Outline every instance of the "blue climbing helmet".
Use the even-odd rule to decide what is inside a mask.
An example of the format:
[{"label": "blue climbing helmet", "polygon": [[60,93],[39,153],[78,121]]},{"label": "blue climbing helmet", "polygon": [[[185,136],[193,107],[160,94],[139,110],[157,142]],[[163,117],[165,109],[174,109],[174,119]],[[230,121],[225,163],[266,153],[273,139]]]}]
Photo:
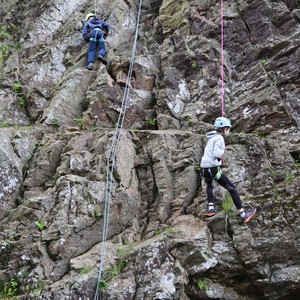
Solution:
[{"label": "blue climbing helmet", "polygon": [[217,128],[232,127],[230,120],[224,117],[220,117],[216,118],[216,119],[214,123],[214,127]]}]

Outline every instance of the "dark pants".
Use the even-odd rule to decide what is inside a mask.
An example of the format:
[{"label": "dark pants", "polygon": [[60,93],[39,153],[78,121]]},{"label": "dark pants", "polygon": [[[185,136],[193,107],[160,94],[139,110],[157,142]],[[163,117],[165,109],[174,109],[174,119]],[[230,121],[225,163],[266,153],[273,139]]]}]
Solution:
[{"label": "dark pants", "polygon": [[88,63],[94,63],[96,58],[97,47],[98,45],[98,55],[101,55],[103,58],[106,54],[105,39],[104,40],[103,31],[100,29],[93,29],[90,34],[89,44],[88,51]]},{"label": "dark pants", "polygon": [[225,174],[223,174],[222,169],[219,167],[214,167],[210,168],[201,168],[201,173],[204,178],[207,185],[207,196],[209,204],[214,202],[213,185],[213,181],[215,181],[227,190],[230,194],[235,205],[237,209],[241,209],[243,207],[242,204],[240,197],[237,191],[235,186],[231,182]]}]

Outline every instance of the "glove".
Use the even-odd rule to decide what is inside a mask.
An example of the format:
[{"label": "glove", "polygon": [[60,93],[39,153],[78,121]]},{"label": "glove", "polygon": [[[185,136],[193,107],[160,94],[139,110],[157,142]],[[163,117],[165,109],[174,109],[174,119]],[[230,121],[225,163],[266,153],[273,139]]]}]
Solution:
[{"label": "glove", "polygon": [[89,41],[89,34],[87,33],[83,35],[84,40],[87,42]]}]

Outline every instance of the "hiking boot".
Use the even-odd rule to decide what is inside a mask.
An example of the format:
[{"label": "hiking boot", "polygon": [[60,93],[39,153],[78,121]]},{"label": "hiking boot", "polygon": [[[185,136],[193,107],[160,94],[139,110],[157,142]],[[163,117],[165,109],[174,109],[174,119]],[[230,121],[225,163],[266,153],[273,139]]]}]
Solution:
[{"label": "hiking boot", "polygon": [[105,65],[107,65],[107,60],[104,59],[103,56],[99,55],[98,57],[98,61],[99,60]]},{"label": "hiking boot", "polygon": [[208,208],[207,211],[201,214],[202,216],[211,217],[215,215],[217,213],[217,209],[215,208]]},{"label": "hiking boot", "polygon": [[93,63],[89,63],[87,67],[88,70],[93,70]]},{"label": "hiking boot", "polygon": [[244,222],[245,223],[249,222],[251,218],[255,215],[256,211],[257,211],[256,208],[253,208],[249,211],[245,211],[245,217],[242,218]]}]

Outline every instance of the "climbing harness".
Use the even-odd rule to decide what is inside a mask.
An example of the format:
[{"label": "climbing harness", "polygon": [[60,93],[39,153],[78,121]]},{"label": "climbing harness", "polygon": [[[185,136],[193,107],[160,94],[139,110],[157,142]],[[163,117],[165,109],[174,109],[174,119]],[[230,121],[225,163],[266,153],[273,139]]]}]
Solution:
[{"label": "climbing harness", "polygon": [[217,170],[217,172],[215,176],[212,176],[210,169],[209,170],[210,173],[214,181],[218,181],[221,177],[222,175],[222,171],[221,167],[218,167]]},{"label": "climbing harness", "polygon": [[223,118],[225,109],[224,90],[224,4],[223,0],[219,0],[221,1],[220,15],[221,34],[221,115]]},{"label": "climbing harness", "polygon": [[94,42],[98,42],[96,41],[99,40],[105,42],[105,39],[103,37],[103,31],[101,34],[101,38],[99,39],[97,39],[98,35],[98,32],[101,30],[102,32],[102,29],[98,28],[95,28],[91,30],[96,30],[96,34],[95,38],[92,38],[92,36],[89,40]]},{"label": "climbing harness", "polygon": [[[221,167],[217,167],[217,171],[215,175],[214,176],[212,171],[211,168],[201,168],[201,174],[203,178],[210,179],[210,178],[214,180],[214,181],[218,181],[221,177],[223,172],[222,173],[222,169]],[[206,176],[206,172],[205,171],[206,169],[210,176],[211,177]]]},{"label": "climbing harness", "polygon": [[[110,206],[112,198],[113,190],[113,182],[114,184],[113,175],[114,171],[116,162],[116,156],[119,143],[127,109],[129,100],[128,101],[129,89],[131,80],[136,49],[138,36],[139,23],[141,11],[142,4],[142,0],[139,0],[139,6],[138,15],[136,25],[135,36],[132,50],[128,74],[127,77],[126,84],[122,100],[121,108],[116,127],[113,137],[111,146],[107,156],[106,176],[106,180],[104,202],[103,230],[102,237],[102,243],[101,256],[100,260],[98,277],[95,294],[94,300],[101,300],[100,291],[100,284],[103,273],[106,251],[106,244],[108,232]],[[96,0],[95,3],[96,6]]]}]

